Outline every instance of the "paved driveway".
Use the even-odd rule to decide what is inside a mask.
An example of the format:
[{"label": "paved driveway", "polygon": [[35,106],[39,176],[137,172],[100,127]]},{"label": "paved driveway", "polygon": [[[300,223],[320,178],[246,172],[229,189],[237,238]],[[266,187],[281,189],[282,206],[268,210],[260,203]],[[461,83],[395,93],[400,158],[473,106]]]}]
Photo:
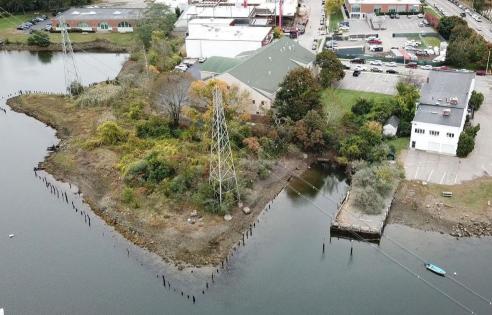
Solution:
[{"label": "paved driveway", "polygon": [[314,52],[312,48],[313,41],[315,38],[320,39],[324,38],[326,36],[321,36],[319,31],[321,15],[323,10],[323,7],[320,0],[305,0],[302,2],[308,10],[309,20],[306,26],[305,33],[299,36],[298,40],[299,44],[309,50]]},{"label": "paved driveway", "polygon": [[481,108],[475,115],[474,124],[480,123],[481,129],[476,138],[475,149],[467,158],[461,159],[457,157],[447,156],[415,150],[409,150],[404,159],[404,163],[406,178],[412,180],[421,180],[433,183],[451,185],[456,184],[479,177],[492,175],[492,78],[488,77],[477,77],[475,89],[485,95],[485,101]]}]

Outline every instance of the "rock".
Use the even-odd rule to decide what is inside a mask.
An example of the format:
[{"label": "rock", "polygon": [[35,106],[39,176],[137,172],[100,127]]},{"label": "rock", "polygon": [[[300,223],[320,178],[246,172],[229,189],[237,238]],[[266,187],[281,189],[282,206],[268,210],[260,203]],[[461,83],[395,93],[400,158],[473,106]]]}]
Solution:
[{"label": "rock", "polygon": [[243,203],[241,202],[239,202],[238,205],[239,208],[242,208],[243,207]]},{"label": "rock", "polygon": [[303,159],[307,159],[308,157],[308,155],[304,153],[303,155]]},{"label": "rock", "polygon": [[248,207],[243,207],[242,212],[243,210],[243,213],[247,215],[251,213],[251,209]]},{"label": "rock", "polygon": [[425,186],[427,185],[427,182],[426,181],[422,181],[422,185]]},{"label": "rock", "polygon": [[193,217],[198,217],[198,213],[197,210],[193,210],[191,213],[190,217],[195,218]]},{"label": "rock", "polygon": [[232,216],[230,214],[226,214],[225,216],[224,214],[224,220],[227,221],[227,222],[232,220]]},{"label": "rock", "polygon": [[491,204],[491,202],[492,201],[488,200],[487,204],[490,208]]},{"label": "rock", "polygon": [[428,204],[427,203],[426,208],[430,208],[430,205]]}]

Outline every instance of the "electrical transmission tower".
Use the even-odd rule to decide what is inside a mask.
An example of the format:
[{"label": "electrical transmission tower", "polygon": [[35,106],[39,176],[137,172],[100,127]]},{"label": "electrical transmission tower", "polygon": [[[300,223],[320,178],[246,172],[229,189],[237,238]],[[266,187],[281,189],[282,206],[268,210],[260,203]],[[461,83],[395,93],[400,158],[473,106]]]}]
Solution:
[{"label": "electrical transmission tower", "polygon": [[58,20],[59,22],[59,26],[61,29],[62,41],[62,45],[64,56],[65,83],[66,88],[70,95],[74,95],[74,89],[78,89],[81,87],[81,83],[77,67],[75,61],[74,54],[71,41],[68,34],[67,25],[62,15]]},{"label": "electrical transmission tower", "polygon": [[209,180],[214,190],[215,194],[219,199],[219,203],[222,204],[224,195],[228,192],[235,190],[238,202],[240,201],[240,197],[237,180],[229,138],[224,112],[222,94],[218,87],[215,87],[213,94],[213,115],[212,136],[212,140],[210,162],[210,173]]}]

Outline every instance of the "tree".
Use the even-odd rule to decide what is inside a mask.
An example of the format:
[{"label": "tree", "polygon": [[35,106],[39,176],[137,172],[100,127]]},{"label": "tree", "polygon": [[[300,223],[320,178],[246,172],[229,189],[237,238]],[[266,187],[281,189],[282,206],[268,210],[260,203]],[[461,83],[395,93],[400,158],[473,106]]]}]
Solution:
[{"label": "tree", "polygon": [[457,16],[445,16],[440,19],[439,23],[438,30],[441,36],[442,36],[447,40],[449,40],[451,33],[453,29],[456,25],[466,25],[466,21],[465,21],[461,18]]},{"label": "tree", "polygon": [[460,135],[458,143],[457,152],[456,152],[458,157],[465,157],[474,150],[475,141],[474,137],[470,135],[463,131]]},{"label": "tree", "polygon": [[473,90],[468,104],[471,109],[472,107],[475,111],[479,110],[479,109],[482,104],[484,100],[484,96],[482,93],[474,91]]},{"label": "tree", "polygon": [[304,150],[310,151],[314,151],[321,152],[325,146],[328,137],[327,132],[327,128],[328,128],[325,117],[317,111],[311,109],[305,116],[304,118],[296,122],[294,130],[296,138],[302,145]]},{"label": "tree", "polygon": [[316,56],[315,64],[319,66],[321,69],[319,77],[320,81],[322,87],[329,87],[333,82],[338,81],[344,78],[345,74],[343,65],[337,57],[335,53],[329,50],[324,50]]},{"label": "tree", "polygon": [[33,46],[46,47],[50,45],[50,40],[48,34],[45,33],[40,31],[33,31],[31,35],[29,36],[27,40],[28,44],[29,45]]},{"label": "tree", "polygon": [[338,10],[341,10],[341,6],[345,3],[344,2],[343,0],[327,0],[325,4],[325,9],[328,14],[330,14],[334,13]]},{"label": "tree", "polygon": [[485,0],[475,0],[471,3],[473,3],[473,7],[478,13],[482,13],[485,7]]},{"label": "tree", "polygon": [[142,18],[139,22],[138,26],[136,29],[136,33],[138,37],[147,49],[151,46],[153,32],[158,31],[162,32],[167,37],[171,32],[173,28],[177,18],[176,13],[171,11],[167,5],[159,4],[152,4],[145,10]]},{"label": "tree", "polygon": [[359,115],[365,115],[371,112],[372,109],[374,105],[374,101],[372,99],[358,98],[356,102],[353,106],[351,110],[354,114]]},{"label": "tree", "polygon": [[179,126],[181,112],[183,107],[188,100],[189,91],[193,78],[188,73],[168,73],[161,76],[156,80],[154,89],[155,93],[156,105],[159,110],[167,113],[171,121],[171,126],[175,128]]},{"label": "tree", "polygon": [[280,27],[279,28],[278,26],[273,29],[273,38],[276,39],[281,38],[283,35],[283,33]]},{"label": "tree", "polygon": [[395,110],[400,120],[410,122],[413,120],[415,112],[416,104],[420,96],[420,93],[415,85],[402,82],[399,82],[396,87],[397,91],[397,95],[395,98]]},{"label": "tree", "polygon": [[281,83],[274,102],[274,107],[277,111],[279,116],[282,117],[290,118],[294,121],[300,120],[311,110],[317,110],[321,109],[320,95],[320,87],[317,81],[314,77],[309,69],[300,67],[292,70],[287,74],[282,83]]}]

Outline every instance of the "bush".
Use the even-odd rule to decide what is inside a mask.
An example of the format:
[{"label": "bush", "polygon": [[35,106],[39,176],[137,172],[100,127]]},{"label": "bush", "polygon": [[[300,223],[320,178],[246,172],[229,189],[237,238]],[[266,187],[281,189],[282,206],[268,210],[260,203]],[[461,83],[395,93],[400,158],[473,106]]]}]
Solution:
[{"label": "bush", "polygon": [[363,99],[365,98],[359,98],[353,106],[351,110],[354,114],[359,115],[365,115],[371,112],[372,108],[373,108],[374,104],[373,100]]},{"label": "bush", "polygon": [[477,134],[480,129],[480,124],[476,125],[478,126],[472,127],[466,127],[460,135],[457,148],[457,152],[456,153],[458,157],[465,157],[467,156],[473,151],[475,143],[475,138]]},{"label": "bush", "polygon": [[468,104],[470,108],[473,108],[473,110],[478,111],[481,106],[483,103],[484,99],[484,95],[482,93],[474,91],[473,90]]},{"label": "bush", "polygon": [[167,138],[171,137],[171,132],[169,126],[168,121],[159,117],[154,116],[148,120],[138,123],[136,127],[136,133],[137,137],[142,138]]},{"label": "bush", "polygon": [[27,41],[28,45],[34,46],[45,47],[49,46],[50,44],[50,40],[48,34],[45,33],[40,31],[33,31],[33,33],[28,37]]},{"label": "bush", "polygon": [[120,96],[124,89],[120,86],[108,84],[100,84],[93,87],[86,89],[77,99],[75,104],[82,107],[93,106],[106,106],[111,104],[114,100]]},{"label": "bush", "polygon": [[115,145],[127,141],[128,133],[119,126],[116,122],[112,121],[107,121],[97,127],[97,132],[100,139],[100,144],[109,145]]},{"label": "bush", "polygon": [[126,183],[132,185],[136,185],[148,183],[152,183],[156,184],[160,183],[164,179],[172,176],[176,173],[174,169],[169,162],[159,157],[156,152],[153,152],[145,158],[137,161],[131,164],[127,167],[124,175],[124,179]]}]

